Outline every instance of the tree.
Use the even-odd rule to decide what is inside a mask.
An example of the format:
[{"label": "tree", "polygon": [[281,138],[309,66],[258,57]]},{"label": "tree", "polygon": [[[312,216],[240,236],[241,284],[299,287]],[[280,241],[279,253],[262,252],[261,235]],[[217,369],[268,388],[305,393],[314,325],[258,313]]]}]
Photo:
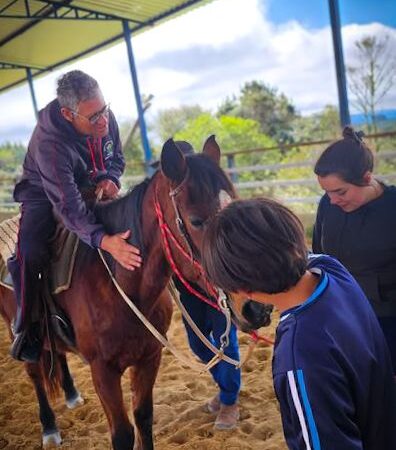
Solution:
[{"label": "tree", "polygon": [[376,108],[386,95],[394,84],[396,79],[395,75],[396,65],[396,54],[395,47],[390,41],[389,34],[382,37],[372,36],[367,36],[355,42],[356,58],[356,65],[347,66],[347,70],[349,81],[349,89],[353,95],[352,104],[360,111],[364,114],[367,126],[369,132],[377,132]]},{"label": "tree", "polygon": [[13,173],[21,170],[24,158],[27,150],[25,146],[19,143],[6,142],[0,146],[0,171],[9,172]]},{"label": "tree", "polygon": [[279,94],[277,89],[258,81],[252,81],[244,84],[238,99],[228,97],[220,107],[220,111],[230,115],[256,120],[260,125],[261,132],[269,136],[273,137],[279,142],[290,142],[292,137],[291,133],[292,129],[292,123],[297,115],[294,107],[291,102],[283,93]]},{"label": "tree", "polygon": [[186,123],[204,113],[204,111],[200,105],[183,105],[178,107],[161,110],[159,111],[155,121],[154,127],[162,143],[183,129]]},{"label": "tree", "polygon": [[215,134],[223,152],[227,153],[233,151],[257,148],[271,147],[276,145],[275,141],[269,137],[261,133],[259,124],[255,120],[229,116],[214,117],[209,113],[204,113],[194,119],[187,122],[184,128],[175,135],[175,139],[188,141],[193,145],[196,150],[201,149],[205,139],[212,134]]},{"label": "tree", "polygon": [[226,99],[222,101],[218,107],[216,114],[217,117],[226,116],[238,116],[239,112],[239,103],[235,95],[230,96],[232,97],[226,97]]},{"label": "tree", "polygon": [[332,105],[326,105],[322,111],[313,114],[309,116],[298,117],[293,124],[294,131],[293,135],[295,142],[304,142],[329,139],[336,139],[341,137],[341,131],[339,121],[339,113],[337,108]]},{"label": "tree", "polygon": [[[233,151],[272,147],[276,147],[276,142],[271,138],[260,131],[260,125],[257,121],[236,117],[229,116],[213,117],[210,113],[205,113],[187,123],[184,129],[175,135],[175,139],[189,141],[198,152],[201,148],[205,139],[212,134],[216,134],[216,139],[222,149],[223,155]],[[281,157],[280,152],[277,150],[267,151],[260,153],[242,154],[235,156],[235,166],[240,167],[274,163],[280,162]],[[244,172],[239,175],[239,181],[247,181],[264,178],[275,178],[276,174],[274,171],[266,170],[263,172]]]}]

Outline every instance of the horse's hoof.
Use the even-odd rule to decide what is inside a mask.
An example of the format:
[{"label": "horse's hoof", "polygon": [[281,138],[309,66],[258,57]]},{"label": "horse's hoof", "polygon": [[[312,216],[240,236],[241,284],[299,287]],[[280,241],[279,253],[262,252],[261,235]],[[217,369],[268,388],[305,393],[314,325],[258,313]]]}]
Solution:
[{"label": "horse's hoof", "polygon": [[66,400],[66,405],[69,409],[73,409],[76,408],[76,407],[84,404],[84,400],[80,393],[80,392],[77,391],[76,395],[73,398]]},{"label": "horse's hoof", "polygon": [[62,443],[62,439],[60,434],[59,431],[52,431],[54,432],[44,433],[42,439],[43,447],[45,447],[49,445],[53,445],[60,446]]}]

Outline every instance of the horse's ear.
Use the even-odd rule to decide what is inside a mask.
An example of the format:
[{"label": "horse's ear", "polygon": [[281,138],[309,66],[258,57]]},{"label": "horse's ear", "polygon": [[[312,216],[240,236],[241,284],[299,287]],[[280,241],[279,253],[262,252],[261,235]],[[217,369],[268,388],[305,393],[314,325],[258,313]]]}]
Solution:
[{"label": "horse's ear", "polygon": [[215,135],[211,135],[206,141],[203,148],[203,153],[207,156],[214,162],[218,165],[220,165],[220,160],[221,152],[220,148],[215,139]]},{"label": "horse's ear", "polygon": [[179,149],[174,142],[172,138],[170,138],[164,143],[161,154],[161,169],[164,175],[169,179],[174,182],[179,183],[184,179],[187,169],[185,157]]}]

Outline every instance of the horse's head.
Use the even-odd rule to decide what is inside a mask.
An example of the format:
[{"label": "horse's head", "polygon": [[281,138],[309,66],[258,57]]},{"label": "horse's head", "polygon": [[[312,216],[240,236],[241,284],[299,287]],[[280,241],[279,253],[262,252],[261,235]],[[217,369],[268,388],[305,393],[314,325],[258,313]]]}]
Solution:
[{"label": "horse's head", "polygon": [[[172,139],[168,140],[164,145],[161,156],[161,166],[162,174],[167,182],[165,197],[162,191],[163,202],[168,203],[166,221],[174,235],[195,260],[200,260],[201,243],[205,229],[217,212],[235,197],[235,191],[229,179],[220,167],[220,161],[221,151],[213,135],[205,142],[202,153],[198,154],[185,156]],[[272,305],[264,305],[241,298],[229,297],[228,301],[234,316],[234,320],[242,331],[251,331],[270,324],[270,315],[272,311]],[[205,288],[199,272],[185,259],[180,259],[180,251],[175,251],[175,257],[183,274],[188,280],[196,283]]]},{"label": "horse's head", "polygon": [[[235,197],[235,192],[231,182],[220,166],[221,151],[214,137],[210,136],[205,143],[202,152],[191,155],[185,155],[171,138],[164,144],[161,155],[161,171],[166,183],[160,189],[166,191],[160,193],[166,222],[182,246],[198,260],[200,259],[200,251],[204,231],[211,220],[223,205]],[[192,272],[187,275],[190,281],[196,281],[196,272],[192,279]],[[184,274],[188,271],[188,267],[183,267]]]},{"label": "horse's head", "polygon": [[234,322],[241,331],[248,333],[271,324],[271,316],[273,309],[273,305],[259,303],[241,295],[235,294],[228,294],[226,300],[229,307],[232,312],[233,320]]}]

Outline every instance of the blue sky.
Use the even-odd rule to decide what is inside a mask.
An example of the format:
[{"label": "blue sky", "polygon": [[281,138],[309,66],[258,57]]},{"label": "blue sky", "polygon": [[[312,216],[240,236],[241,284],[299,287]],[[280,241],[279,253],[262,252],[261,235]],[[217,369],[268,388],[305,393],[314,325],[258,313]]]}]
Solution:
[{"label": "blue sky", "polygon": [[[271,0],[269,2],[261,0],[260,5],[268,12],[267,16],[270,21],[277,24],[285,23],[293,19],[310,28],[319,28],[327,26],[329,22],[329,15],[328,0]],[[378,22],[392,27],[396,26],[396,0],[339,0],[340,14],[342,25],[354,23],[361,24],[366,24],[374,22]]]},{"label": "blue sky", "polygon": [[[238,93],[245,82],[258,80],[276,88],[292,100],[297,110],[303,114],[320,111],[327,104],[337,105],[337,89],[327,0],[216,0],[154,28],[132,39],[138,70],[141,94],[153,94],[152,106],[146,116],[150,125],[160,110],[185,104],[196,104],[213,111],[228,96]],[[39,109],[54,98],[56,79],[63,73],[72,69],[81,69],[96,77],[119,122],[133,123],[136,111],[124,42],[111,48],[79,61],[35,81],[35,86]],[[353,43],[365,36],[390,36],[394,51],[396,47],[396,0],[340,0],[345,61],[347,65],[353,64],[356,57]],[[27,141],[35,124],[28,87],[24,86],[0,95],[0,141]],[[396,109],[396,85],[378,107],[382,109]]]}]

